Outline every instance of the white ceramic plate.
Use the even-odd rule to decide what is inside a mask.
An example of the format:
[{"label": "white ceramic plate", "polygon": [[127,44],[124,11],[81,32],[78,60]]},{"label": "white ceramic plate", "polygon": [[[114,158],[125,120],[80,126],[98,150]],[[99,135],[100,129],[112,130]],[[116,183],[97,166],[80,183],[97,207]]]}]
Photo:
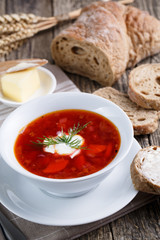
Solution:
[{"label": "white ceramic plate", "polygon": [[122,163],[117,166],[113,171],[97,188],[82,196],[74,198],[63,198],[50,196],[44,193],[26,180],[26,178],[13,171],[1,158],[0,161],[0,201],[4,206],[17,215],[27,220],[41,224],[62,226],[71,225],[78,225],[93,222],[104,218],[120,210],[125,206],[136,196],[137,192],[134,188],[130,176],[130,165],[134,157],[141,147],[135,139],[134,139],[131,150]]},{"label": "white ceramic plate", "polygon": [[[57,83],[55,76],[47,69],[43,67],[38,67],[39,74],[40,78],[40,88],[26,101],[29,101],[37,97],[42,96],[48,94],[50,94],[55,90]],[[3,95],[1,91],[0,94],[0,101],[6,105],[13,107],[17,107],[23,104],[25,102],[19,102],[13,101],[9,99],[4,96]]]}]

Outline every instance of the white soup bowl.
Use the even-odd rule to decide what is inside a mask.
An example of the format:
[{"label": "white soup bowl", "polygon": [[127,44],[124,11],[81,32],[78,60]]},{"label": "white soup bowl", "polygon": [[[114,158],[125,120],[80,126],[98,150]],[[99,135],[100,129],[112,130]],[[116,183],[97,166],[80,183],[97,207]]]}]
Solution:
[{"label": "white soup bowl", "polygon": [[[0,152],[5,162],[13,169],[18,173],[24,176],[39,188],[47,193],[52,194],[63,197],[72,197],[79,196],[86,193],[100,184],[126,156],[130,149],[133,141],[133,130],[132,125],[127,115],[115,104],[110,101],[95,95],[87,93],[69,92],[63,93],[56,93],[37,98],[26,103],[19,107],[15,110],[6,118],[1,127],[0,132]],[[95,173],[85,176],[76,178],[68,179],[53,179],[39,176],[32,173],[26,170],[20,165],[15,156],[14,151],[14,145],[17,137],[21,129],[29,123],[35,119],[47,113],[64,109],[81,109],[90,111],[95,112],[105,117],[111,121],[118,129],[120,134],[121,141],[119,150],[116,156],[111,163],[102,169]]]}]

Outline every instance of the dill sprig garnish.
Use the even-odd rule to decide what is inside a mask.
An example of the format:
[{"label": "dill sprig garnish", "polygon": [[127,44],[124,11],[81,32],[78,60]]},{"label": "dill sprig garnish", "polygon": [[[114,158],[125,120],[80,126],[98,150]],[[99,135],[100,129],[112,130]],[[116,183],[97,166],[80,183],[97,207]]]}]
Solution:
[{"label": "dill sprig garnish", "polygon": [[[72,129],[71,127],[68,131],[68,134],[64,133],[63,128],[61,131],[61,136],[54,137],[50,136],[50,137],[43,136],[43,138],[39,138],[40,140],[35,141],[37,142],[32,142],[32,143],[45,146],[55,145],[57,144],[64,143],[72,148],[77,149],[86,149],[86,147],[81,147],[81,140],[77,138],[75,139],[73,139],[73,136],[77,135],[80,131],[84,129],[90,122],[88,122],[82,126],[78,123],[76,127],[75,123]],[[42,140],[44,141],[39,141]]]}]

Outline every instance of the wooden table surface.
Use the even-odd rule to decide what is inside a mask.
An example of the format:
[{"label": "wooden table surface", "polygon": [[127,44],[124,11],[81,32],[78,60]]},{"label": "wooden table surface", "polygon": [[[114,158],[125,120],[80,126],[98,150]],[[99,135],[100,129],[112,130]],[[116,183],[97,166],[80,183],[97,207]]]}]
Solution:
[{"label": "wooden table surface", "polygon": [[[78,238],[77,240],[85,240],[89,239],[92,240],[99,239],[118,240],[130,239],[139,240],[143,239],[148,240],[160,239],[160,204],[158,199],[142,208],[135,211],[115,221]],[[37,15],[47,17],[55,15],[59,15],[84,6],[94,1],[90,0],[21,0],[0,0],[0,15],[6,14],[23,12],[28,13],[33,13]],[[52,29],[41,32],[29,40],[21,47],[6,57],[1,59],[1,61],[12,59],[33,58],[31,57],[46,58],[49,62],[53,63],[50,50],[51,39],[62,29],[66,28],[72,21],[68,22],[62,23]],[[150,14],[160,19],[160,0],[135,0],[132,5],[144,10],[149,11]],[[89,80],[83,77],[76,75],[67,73],[70,78],[78,87],[82,92],[92,92],[101,87],[98,83]],[[153,145],[160,145],[160,127],[154,134],[136,137],[142,147]],[[114,86],[115,87],[125,93],[127,89],[127,77],[130,70],[127,70],[125,74],[118,81]],[[160,54],[142,61],[143,63],[158,62],[160,61]]]}]

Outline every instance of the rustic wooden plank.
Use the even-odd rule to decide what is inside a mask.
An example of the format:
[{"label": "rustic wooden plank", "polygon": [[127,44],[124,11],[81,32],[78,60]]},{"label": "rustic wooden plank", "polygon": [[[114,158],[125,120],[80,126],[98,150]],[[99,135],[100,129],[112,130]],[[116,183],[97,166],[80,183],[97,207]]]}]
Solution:
[{"label": "rustic wooden plank", "polygon": [[155,202],[151,203],[144,207],[122,217],[109,224],[82,236],[81,237],[76,239],[77,240],[107,240],[105,239],[111,240],[109,239],[118,240],[132,240],[130,239],[139,240],[143,240],[141,239],[150,240],[156,240],[160,239],[160,229],[159,225],[160,213],[160,207],[156,200]]},{"label": "rustic wooden plank", "polygon": [[0,15],[3,15],[5,12],[5,0],[1,0],[0,5]]},{"label": "rustic wooden plank", "polygon": [[127,240],[130,239],[159,239],[160,237],[160,230],[157,222],[157,218],[158,218],[160,214],[160,210],[157,204],[157,202],[153,202],[153,203],[146,206],[142,208],[141,209],[127,215],[111,223],[114,239],[120,240],[121,239]]},{"label": "rustic wooden plank", "polygon": [[84,235],[84,236],[81,237],[76,239],[77,240],[114,240],[111,229],[110,228],[109,224],[103,227],[100,227],[100,228],[89,233]]},{"label": "rustic wooden plank", "polygon": [[[37,34],[36,34],[31,43],[31,57],[45,58],[46,59],[51,62],[52,60],[50,48],[51,43],[52,39],[52,32],[49,28],[49,30],[46,30]],[[39,0],[34,0],[34,4],[38,7],[36,7],[36,12],[33,12],[37,15],[45,17],[49,17],[53,15],[52,6],[52,1],[50,0],[41,1],[40,5],[39,2]],[[33,11],[32,8],[32,6],[30,6],[30,12]]]}]

